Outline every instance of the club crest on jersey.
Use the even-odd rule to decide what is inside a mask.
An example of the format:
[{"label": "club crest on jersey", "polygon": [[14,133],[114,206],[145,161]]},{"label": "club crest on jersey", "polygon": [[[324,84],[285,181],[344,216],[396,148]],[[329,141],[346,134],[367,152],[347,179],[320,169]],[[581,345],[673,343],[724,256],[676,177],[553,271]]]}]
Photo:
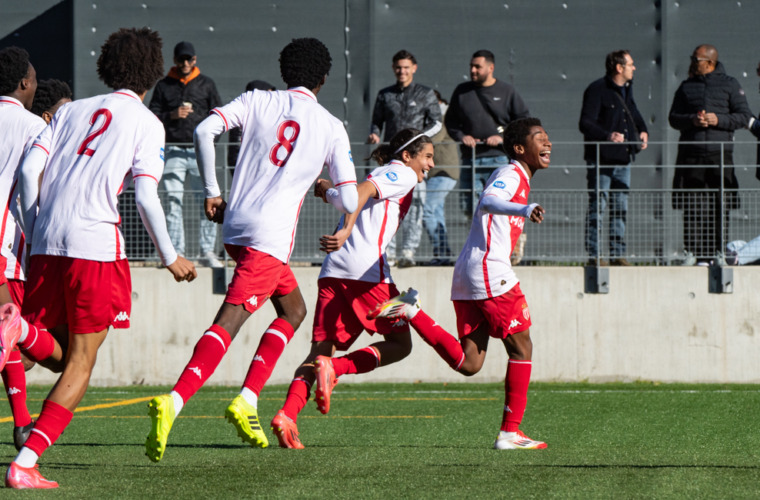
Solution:
[{"label": "club crest on jersey", "polygon": [[353,162],[352,151],[351,153],[350,149],[348,153],[349,159],[353,164]]},{"label": "club crest on jersey", "polygon": [[526,320],[530,320],[530,315],[529,310],[527,304],[523,304],[522,309],[522,314],[525,319]]},{"label": "club crest on jersey", "polygon": [[499,180],[499,181],[494,182],[493,187],[500,189],[504,189],[506,186],[506,185],[503,181]]},{"label": "club crest on jersey", "polygon": [[388,172],[387,174],[386,172],[386,176],[390,181],[395,182],[398,180],[398,176],[396,173],[392,172]]},{"label": "club crest on jersey", "polygon": [[164,161],[164,147],[160,148],[160,153],[159,155],[161,160]]}]

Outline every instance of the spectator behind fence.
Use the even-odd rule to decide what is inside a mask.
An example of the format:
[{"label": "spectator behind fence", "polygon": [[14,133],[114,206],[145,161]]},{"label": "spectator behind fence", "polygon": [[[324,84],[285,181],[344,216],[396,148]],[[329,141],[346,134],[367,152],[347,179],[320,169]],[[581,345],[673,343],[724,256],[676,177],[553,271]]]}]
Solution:
[{"label": "spectator behind fence", "polygon": [[[718,60],[718,52],[715,46],[704,44],[697,47],[692,54],[688,78],[682,82],[675,94],[669,114],[669,124],[681,132],[676,163],[690,168],[676,168],[673,183],[672,205],[674,209],[684,209],[684,227],[683,232],[685,255],[684,263],[688,265],[698,264],[707,265],[719,250],[728,233],[728,210],[739,208],[738,183],[733,167],[720,167],[733,164],[733,140],[734,130],[748,126],[751,115],[744,92],[737,80],[727,75],[723,66]],[[726,192],[706,192],[724,187]]]},{"label": "spectator behind fence", "polygon": [[[587,171],[587,185],[589,192],[589,204],[586,219],[585,247],[590,259],[589,264],[595,265],[599,256],[599,224],[609,197],[609,245],[610,265],[630,266],[626,258],[625,230],[631,175],[630,166],[637,152],[647,147],[648,134],[646,125],[634,101],[632,83],[635,68],[633,59],[628,50],[618,50],[607,54],[605,64],[606,72],[605,76],[591,83],[584,92],[579,127],[586,142],[633,143],[601,145],[586,144],[584,148],[584,159],[589,167]],[[597,195],[597,188],[601,197],[601,204]]]},{"label": "spectator behind fence", "polygon": [[[441,111],[436,97],[432,89],[412,82],[417,69],[417,59],[407,50],[400,50],[392,57],[392,68],[396,78],[396,83],[379,91],[373,112],[368,139],[368,144],[376,144],[380,142],[380,135],[383,131],[383,141],[388,142],[400,131],[407,128],[414,128],[420,130],[430,138],[443,128]],[[410,267],[416,264],[414,254],[421,240],[423,209],[425,202],[426,186],[424,182],[414,187],[412,203],[406,215],[402,215],[402,222],[399,231],[401,239],[401,255],[397,261],[399,267]],[[387,248],[387,255],[390,263],[397,259],[396,240],[394,236]]]},{"label": "spectator behind fence", "polygon": [[[168,229],[172,243],[179,255],[186,255],[183,208],[186,179],[188,191],[199,197],[203,195],[203,186],[198,169],[195,150],[192,145],[194,128],[209,114],[211,109],[222,104],[213,79],[202,74],[196,65],[197,59],[195,49],[191,43],[183,41],[174,47],[174,64],[167,76],[157,83],[148,108],[155,113],[163,123],[166,131],[165,167],[162,184],[167,194],[166,215]],[[215,252],[216,225],[202,216],[201,209],[192,215],[192,221],[198,220],[200,224],[199,230],[200,264],[211,267],[223,267]]]},{"label": "spectator behind fence", "polygon": [[[231,167],[235,167],[237,162],[242,134],[239,128],[234,128],[229,131],[229,141],[231,144],[228,148],[227,166]],[[276,87],[266,81],[260,80],[252,80],[246,84],[245,91],[247,92],[255,90],[270,91],[275,91]],[[234,169],[230,174],[230,177],[234,173]]]},{"label": "spectator behind fence", "polygon": [[[429,263],[433,265],[450,265],[452,252],[449,246],[445,215],[445,201],[448,194],[455,186],[460,175],[459,157],[456,145],[444,126],[440,131],[431,138],[435,146],[434,159],[435,168],[428,174],[426,198],[423,210],[423,224],[428,234],[433,251],[434,259]],[[434,89],[443,117],[448,107],[448,102],[442,98],[438,91]]]},{"label": "spectator behind fence", "polygon": [[462,143],[461,148],[462,162],[463,166],[475,167],[474,180],[471,168],[463,168],[460,179],[460,189],[464,190],[461,200],[464,212],[470,217],[473,212],[473,199],[471,191],[474,185],[476,194],[481,192],[492,173],[499,167],[507,165],[509,161],[502,147],[503,142],[502,133],[507,124],[512,121],[529,115],[529,110],[513,86],[494,77],[495,58],[493,53],[487,50],[479,50],[473,54],[470,64],[470,73],[471,81],[460,84],[454,90],[446,116],[445,124],[451,137],[456,141]]}]

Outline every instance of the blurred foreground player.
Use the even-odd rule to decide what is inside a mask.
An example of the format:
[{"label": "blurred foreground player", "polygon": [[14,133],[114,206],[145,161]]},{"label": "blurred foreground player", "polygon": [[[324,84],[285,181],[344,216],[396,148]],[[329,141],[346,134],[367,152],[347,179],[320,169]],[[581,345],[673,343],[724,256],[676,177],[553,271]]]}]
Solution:
[{"label": "blurred foreground player", "polygon": [[539,224],[543,219],[544,209],[536,204],[527,204],[531,178],[536,172],[549,167],[552,144],[537,118],[523,118],[510,123],[504,134],[504,146],[512,160],[509,164],[496,170],[489,179],[478,203],[468,238],[455,266],[451,294],[457,318],[458,341],[421,310],[416,291],[411,290],[378,306],[371,316],[405,319],[436,352],[454,369],[467,376],[477,373],[482,367],[490,337],[501,339],[509,357],[505,382],[505,401],[501,429],[494,445],[495,449],[546,449],[546,443],[529,439],[519,429],[525,409],[531,370],[532,346],[529,329],[531,322],[527,303],[508,259],[522,231],[525,218]]},{"label": "blurred foreground player", "polygon": [[[225,106],[215,109],[195,130],[195,142],[206,193],[205,210],[207,218],[223,224],[223,236],[226,250],[237,264],[224,301],[212,324],[197,342],[190,360],[170,394],[158,396],[149,403],[151,429],[146,441],[146,454],[154,463],[162,459],[172,424],[182,408],[213,373],[245,321],[270,298],[278,316],[262,336],[239,395],[233,400],[224,413],[243,441],[260,448],[268,447],[268,440],[260,425],[257,409],[258,396],[287,344],[305,317],[306,309],[302,295],[288,263],[292,251],[299,212],[306,194],[325,166],[338,191],[343,213],[353,213],[357,206],[356,176],[347,134],[342,123],[317,102],[316,95],[322,87],[331,66],[331,58],[327,49],[320,41],[312,38],[293,39],[280,53],[280,70],[288,91],[248,91]],[[216,178],[214,138],[234,127],[242,129],[242,138],[228,203],[223,200]]]},{"label": "blurred foreground player", "polygon": [[195,267],[176,253],[170,242],[157,192],[158,179],[162,176],[164,137],[161,123],[142,105],[142,99],[162,74],[161,40],[157,32],[144,29],[120,29],[109,37],[102,47],[97,66],[99,78],[116,92],[77,101],[62,107],[35,142],[21,168],[21,211],[25,233],[31,244],[31,258],[23,312],[30,325],[28,334],[20,336],[19,345],[31,359],[62,374],[47,397],[29,438],[6,472],[6,486],[13,488],[56,488],[58,483],[44,479],[38,470],[37,461],[44,451],[56,441],[71,420],[73,412],[86,392],[99,348],[111,327],[128,328],[131,308],[131,283],[129,267],[124,251],[124,240],[119,229],[118,193],[133,180],[138,211],[165,265],[177,281],[195,279]]},{"label": "blurred foreground player", "polygon": [[[282,409],[272,420],[271,427],[282,448],[303,448],[296,425],[297,417],[309,398],[310,389],[316,380],[315,398],[319,411],[324,414],[329,412],[331,391],[341,375],[365,373],[401,360],[411,352],[412,345],[408,323],[381,318],[369,321],[366,316],[377,304],[397,295],[398,291],[391,277],[386,249],[411,205],[415,186],[424,180],[426,174],[434,165],[432,140],[419,130],[405,129],[398,132],[387,145],[380,146],[371,155],[381,166],[375,169],[359,187],[359,210],[344,217],[334,235],[321,237],[320,249],[328,253],[320,271],[318,298],[315,310],[311,351],[295,374]],[[383,335],[381,341],[338,358],[332,358],[336,350],[347,351],[364,330]],[[315,187],[315,195],[334,204],[340,202],[327,180],[321,179]]]},{"label": "blurred foreground player", "polygon": [[[11,200],[15,197],[17,172],[24,155],[30,150],[35,139],[45,126],[45,122],[27,110],[32,108],[38,85],[35,71],[25,50],[17,47],[9,47],[0,51],[0,130],[4,139],[0,142],[0,197],[4,205],[0,234],[0,304],[7,305],[1,316],[5,319],[18,318],[18,310],[11,314],[11,302],[20,310],[24,294],[25,264],[26,253],[23,233],[17,224]],[[12,341],[16,334],[10,326],[18,326],[16,321],[2,321],[0,325],[3,329],[2,358],[7,361],[1,373],[14,421],[14,444],[19,450],[31,432],[32,422],[26,403],[26,385],[25,368],[21,353]],[[22,328],[28,329],[25,323]]]}]

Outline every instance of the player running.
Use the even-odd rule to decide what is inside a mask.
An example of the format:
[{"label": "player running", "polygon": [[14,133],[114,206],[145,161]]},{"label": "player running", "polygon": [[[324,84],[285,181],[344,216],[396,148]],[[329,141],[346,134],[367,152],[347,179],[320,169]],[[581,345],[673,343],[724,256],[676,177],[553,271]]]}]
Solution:
[{"label": "player running", "polygon": [[[223,304],[213,322],[197,343],[190,360],[170,394],[158,396],[149,403],[151,429],[146,441],[146,454],[155,463],[162,458],[173,422],[183,407],[212,374],[246,319],[270,298],[278,316],[263,334],[240,393],[226,409],[226,417],[243,441],[255,447],[268,447],[268,440],[258,420],[257,404],[258,396],[287,344],[306,315],[306,309],[302,295],[288,263],[292,251],[299,212],[307,191],[327,165],[329,174],[337,188],[340,208],[345,213],[355,212],[357,205],[356,175],[347,134],[342,123],[317,102],[316,95],[322,87],[331,66],[330,52],[320,41],[312,38],[293,39],[280,53],[280,70],[288,91],[253,91],[244,93],[227,105],[215,109],[195,130],[195,144],[206,193],[205,212],[208,219],[223,223],[224,247],[237,264]],[[238,126],[243,132],[228,203],[222,199],[216,179],[214,137]]]},{"label": "player running", "polygon": [[[31,148],[34,140],[45,127],[45,121],[27,110],[32,109],[37,87],[36,73],[25,50],[17,47],[9,47],[0,51],[0,129],[4,135],[0,145],[0,197],[3,201],[2,219],[0,226],[0,304],[9,304],[0,315],[5,319],[16,318],[22,304],[24,291],[26,248],[23,233],[17,223],[11,201],[17,195],[16,188],[18,169],[24,156]],[[23,445],[32,429],[32,420],[26,404],[26,382],[24,360],[13,340],[18,334],[12,327],[19,326],[28,331],[28,327],[22,319],[21,325],[17,322],[1,321],[0,326],[2,330],[0,344],[3,350],[1,358],[7,361],[1,372],[14,422],[13,440],[17,450]]]},{"label": "player running", "polygon": [[519,429],[525,409],[531,370],[532,346],[529,329],[531,321],[527,303],[508,259],[522,231],[525,218],[539,224],[543,219],[544,209],[536,204],[527,204],[531,178],[539,170],[549,167],[552,144],[538,118],[525,118],[511,122],[504,133],[504,146],[512,160],[510,164],[499,169],[491,176],[480,198],[468,238],[455,265],[451,296],[457,317],[458,341],[421,310],[417,292],[412,289],[378,306],[369,317],[403,318],[408,321],[424,340],[454,369],[469,377],[482,368],[490,336],[503,341],[509,358],[505,382],[505,400],[501,429],[494,445],[495,449],[544,449],[547,443],[527,438]]},{"label": "player running", "polygon": [[[381,146],[371,154],[381,166],[373,170],[364,182],[359,185],[359,210],[343,218],[335,234],[321,237],[320,249],[328,253],[321,267],[317,304],[315,310],[311,352],[296,371],[283,406],[271,422],[272,429],[282,448],[303,448],[296,425],[297,417],[309,398],[310,389],[316,380],[315,394],[318,410],[324,414],[329,413],[331,392],[341,375],[365,373],[401,360],[411,352],[411,336],[407,323],[382,318],[368,321],[367,313],[378,303],[398,294],[390,274],[390,268],[385,255],[385,249],[397,230],[411,203],[413,189],[433,166],[433,145],[431,139],[417,129],[405,129],[396,134],[388,145]],[[384,335],[383,341],[331,360],[336,350],[347,351],[363,330]],[[315,195],[340,207],[335,191],[326,180],[320,180],[315,187]]]},{"label": "player running", "polygon": [[129,267],[124,251],[124,239],[119,229],[118,194],[134,179],[137,208],[162,260],[177,282],[196,278],[195,266],[177,254],[170,242],[156,188],[163,171],[164,132],[162,125],[142,103],[146,93],[162,75],[161,40],[157,32],[144,29],[120,29],[109,37],[102,47],[97,64],[99,78],[116,92],[80,100],[62,107],[36,140],[21,168],[21,210],[26,237],[31,243],[31,256],[23,313],[31,327],[19,337],[19,345],[29,358],[62,373],[42,405],[42,410],[27,441],[7,470],[5,484],[12,488],[55,488],[59,485],[42,477],[36,463],[44,451],[55,442],[67,426],[87,389],[98,351],[110,328],[128,328],[131,305],[131,283]]}]

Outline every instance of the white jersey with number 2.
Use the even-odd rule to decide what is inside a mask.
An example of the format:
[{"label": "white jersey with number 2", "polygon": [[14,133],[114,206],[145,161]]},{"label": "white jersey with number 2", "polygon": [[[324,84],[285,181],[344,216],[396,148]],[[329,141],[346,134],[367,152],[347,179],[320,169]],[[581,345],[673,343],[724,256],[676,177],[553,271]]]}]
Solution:
[{"label": "white jersey with number 2", "polygon": [[224,215],[223,235],[225,243],[254,248],[287,263],[292,252],[298,218],[306,193],[320,175],[325,165],[335,187],[356,182],[356,175],[347,134],[342,123],[318,103],[315,94],[303,87],[297,87],[284,91],[257,91],[246,92],[225,106],[211,110],[224,120],[225,130],[236,127],[242,130],[241,144],[228,202]]},{"label": "white jersey with number 2", "polygon": [[32,255],[39,254],[61,256],[104,262],[115,261],[125,258],[124,239],[119,229],[120,217],[117,205],[117,197],[133,178],[145,176],[158,183],[163,173],[164,128],[157,117],[145,107],[139,97],[131,90],[119,90],[112,93],[75,101],[61,108],[52,121],[35,142],[33,147],[41,149],[48,154],[39,195],[39,212],[34,225],[32,248]]}]

